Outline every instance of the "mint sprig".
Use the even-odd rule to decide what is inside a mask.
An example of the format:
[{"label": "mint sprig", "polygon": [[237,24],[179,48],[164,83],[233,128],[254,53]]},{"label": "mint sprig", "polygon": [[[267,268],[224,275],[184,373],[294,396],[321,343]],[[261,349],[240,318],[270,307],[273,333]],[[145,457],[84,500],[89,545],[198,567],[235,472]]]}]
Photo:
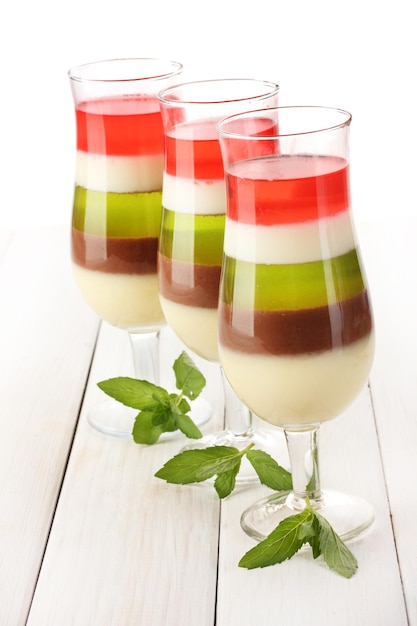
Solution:
[{"label": "mint sprig", "polygon": [[327,520],[314,510],[306,498],[306,508],[301,512],[286,518],[263,540],[244,555],[239,562],[239,566],[250,569],[267,567],[285,561],[295,555],[303,545],[307,544],[311,546],[314,559],[322,556],[329,568],[345,578],[351,578],[357,570],[358,564],[356,558],[343,541],[336,533]]},{"label": "mint sprig", "polygon": [[187,438],[198,439],[202,437],[202,433],[188,414],[191,408],[187,398],[192,401],[198,397],[206,384],[206,380],[187,353],[183,351],[173,364],[173,369],[175,374],[176,386],[180,393],[170,393],[163,388],[148,381],[127,377],[118,377],[99,382],[97,386],[109,396],[127,406],[139,410],[134,423],[132,433],[135,443],[152,445],[157,442],[162,433],[180,430]]},{"label": "mint sprig", "polygon": [[[174,484],[189,484],[202,482],[215,476],[214,487],[219,497],[223,499],[233,492],[243,456],[247,458],[252,465],[261,483],[274,490],[289,493],[292,488],[292,474],[282,467],[268,454],[261,450],[253,449],[253,442],[242,450],[229,446],[212,446],[201,449],[187,449],[168,460],[154,476]],[[245,554],[238,565],[248,569],[261,568],[277,564],[291,558],[306,544],[310,545],[315,560],[321,555],[329,568],[344,577],[349,578],[353,576],[358,566],[356,558],[325,518],[314,510],[306,497],[306,508],[301,512],[287,517],[263,540]]]},{"label": "mint sprig", "polygon": [[205,448],[185,450],[167,461],[163,467],[154,476],[165,480],[169,483],[180,484],[200,483],[215,476],[214,487],[219,497],[224,499],[235,489],[236,477],[240,468],[242,459],[245,455],[253,467],[259,478],[261,483],[275,490],[289,490],[292,486],[291,474],[283,468],[269,455],[264,451],[252,449],[255,444],[252,443],[242,450],[232,446],[210,446]]}]

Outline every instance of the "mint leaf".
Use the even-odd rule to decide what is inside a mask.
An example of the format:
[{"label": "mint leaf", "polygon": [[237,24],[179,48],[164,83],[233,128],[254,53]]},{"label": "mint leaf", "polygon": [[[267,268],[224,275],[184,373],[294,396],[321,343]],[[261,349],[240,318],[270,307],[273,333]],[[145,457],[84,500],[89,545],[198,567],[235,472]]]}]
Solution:
[{"label": "mint leaf", "polygon": [[226,446],[211,446],[206,448],[193,450],[193,449],[183,451],[169,460],[165,464],[154,476],[165,480],[170,483],[179,484],[189,484],[206,480],[216,475],[235,470],[237,463],[240,467],[240,460],[243,454],[237,448]]},{"label": "mint leaf", "polygon": [[142,410],[155,408],[161,403],[167,403],[169,398],[168,392],[162,388],[154,384],[144,380],[140,380],[128,377],[118,377],[97,383],[99,388],[103,390],[106,394],[125,405],[133,408]]},{"label": "mint leaf", "polygon": [[239,562],[239,566],[249,568],[264,567],[280,563],[292,557],[306,543],[310,544],[315,559],[321,555],[330,569],[346,578],[352,578],[358,566],[356,558],[332,527],[329,522],[312,508],[310,502],[306,498],[306,508],[300,513],[287,517],[261,542],[245,554]]},{"label": "mint leaf", "polygon": [[358,567],[357,559],[346,545],[336,533],[332,527],[326,519],[316,512],[314,512],[316,523],[320,552],[329,568],[346,578],[351,578],[355,573]]},{"label": "mint leaf", "polygon": [[[236,478],[240,468],[242,457],[246,455],[257,473],[262,483],[271,488],[278,491],[289,491],[292,486],[291,474],[283,468],[266,453],[259,450],[251,450],[255,444],[251,443],[241,451],[235,447],[218,445],[194,450],[187,450],[173,457],[155,476],[164,479],[168,482],[186,484],[202,481],[217,476],[214,486],[220,498],[228,496],[235,489]],[[186,434],[190,437],[192,433],[187,430]],[[184,424],[188,430],[189,424]]]},{"label": "mint leaf", "polygon": [[157,416],[153,410],[142,410],[137,416],[135,420],[132,432],[134,443],[151,445],[156,443],[162,433],[167,432],[171,432],[177,430],[177,425],[168,411]]},{"label": "mint leaf", "polygon": [[237,459],[234,467],[217,475],[217,477],[214,483],[214,486],[219,498],[224,498],[228,496],[234,489],[236,482],[236,477],[240,468],[241,459]]},{"label": "mint leaf", "polygon": [[176,423],[178,428],[189,438],[197,439],[202,438],[202,433],[189,416],[180,412],[176,416]]},{"label": "mint leaf", "polygon": [[314,559],[317,559],[321,554],[321,550],[319,536],[320,532],[319,531],[319,524],[317,519],[314,514],[313,527],[314,525],[314,531],[312,535],[308,538],[308,542],[312,549],[312,554]]},{"label": "mint leaf", "polygon": [[190,411],[191,411],[191,407],[185,398],[181,397],[181,395],[177,395],[173,392],[170,396],[171,404],[172,409],[177,415],[184,414],[184,415]]},{"label": "mint leaf", "polygon": [[305,510],[298,514],[290,516],[281,521],[279,525],[262,541],[244,555],[239,562],[239,566],[249,569],[270,566],[284,561],[291,558],[302,546],[307,541],[309,536],[306,531],[310,526],[312,534],[314,533],[312,521],[314,515],[311,509],[306,508]]},{"label": "mint leaf", "polygon": [[205,377],[203,376],[187,353],[183,351],[174,363],[173,367],[176,378],[176,387],[181,390],[183,394],[192,400],[196,399],[200,394],[206,383]]},{"label": "mint leaf", "polygon": [[292,489],[292,474],[280,466],[278,464],[269,454],[261,450],[252,449],[247,452],[246,456],[252,465],[258,476],[261,483],[276,491],[288,491]]}]

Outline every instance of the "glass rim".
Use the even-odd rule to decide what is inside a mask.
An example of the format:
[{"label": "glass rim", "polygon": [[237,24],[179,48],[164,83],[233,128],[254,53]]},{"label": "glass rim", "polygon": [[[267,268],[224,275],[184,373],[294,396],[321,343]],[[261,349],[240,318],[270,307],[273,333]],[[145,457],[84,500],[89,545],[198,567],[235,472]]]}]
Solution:
[{"label": "glass rim", "polygon": [[[341,108],[318,105],[287,105],[244,112],[243,112],[226,117],[219,121],[216,126],[219,135],[227,139],[238,139],[262,141],[269,141],[281,138],[308,135],[339,129],[349,126],[352,120],[352,114],[346,110]],[[317,127],[310,130],[305,130],[297,132],[274,132],[267,135],[252,135],[242,132],[236,132],[223,128],[240,119],[253,119],[262,115],[274,113],[279,114],[280,111],[289,110],[301,110],[305,110],[326,111],[339,114],[343,119],[339,123],[327,124],[319,124]]]},{"label": "glass rim", "polygon": [[[279,92],[279,86],[276,82],[261,79],[251,78],[224,78],[197,80],[185,82],[177,85],[172,85],[161,90],[158,94],[158,98],[162,104],[175,106],[188,105],[211,105],[222,104],[230,102],[241,102],[247,100],[261,100]],[[243,83],[264,85],[267,89],[263,92],[258,94],[226,99],[210,99],[182,98],[168,97],[178,90],[193,86],[208,85],[232,84]]]},{"label": "glass rim", "polygon": [[[153,57],[123,57],[121,58],[112,58],[95,61],[75,66],[68,70],[68,76],[70,80],[81,83],[128,83],[153,80],[161,80],[181,73],[183,69],[183,65],[179,62],[168,59]],[[107,78],[85,74],[90,68],[103,67],[107,65],[121,66],[123,63],[127,63],[144,62],[142,61],[160,63],[166,65],[167,71],[155,72],[148,75],[140,75],[128,77],[105,77]],[[171,66],[171,71],[168,71],[169,66]]]}]

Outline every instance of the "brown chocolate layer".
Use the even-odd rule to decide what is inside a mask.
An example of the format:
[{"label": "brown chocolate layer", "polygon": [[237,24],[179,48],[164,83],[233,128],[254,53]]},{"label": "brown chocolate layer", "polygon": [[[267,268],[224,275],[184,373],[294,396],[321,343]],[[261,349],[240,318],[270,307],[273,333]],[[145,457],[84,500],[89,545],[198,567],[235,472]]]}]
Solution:
[{"label": "brown chocolate layer", "polygon": [[72,228],[72,258],[75,263],[87,269],[112,273],[135,274],[146,274],[157,273],[157,256],[158,238],[139,239],[129,238],[112,238],[86,234]]},{"label": "brown chocolate layer", "polygon": [[219,266],[213,266],[201,265],[172,260],[163,255],[158,254],[159,287],[162,296],[171,301],[189,306],[208,308],[217,308],[221,267]]},{"label": "brown chocolate layer", "polygon": [[322,307],[295,311],[269,311],[265,312],[233,308],[221,302],[219,310],[220,328],[220,340],[222,344],[233,349],[249,353],[264,353],[278,355],[293,355],[319,352],[348,345],[368,335],[372,328],[372,317],[367,292],[363,292],[348,300]]}]

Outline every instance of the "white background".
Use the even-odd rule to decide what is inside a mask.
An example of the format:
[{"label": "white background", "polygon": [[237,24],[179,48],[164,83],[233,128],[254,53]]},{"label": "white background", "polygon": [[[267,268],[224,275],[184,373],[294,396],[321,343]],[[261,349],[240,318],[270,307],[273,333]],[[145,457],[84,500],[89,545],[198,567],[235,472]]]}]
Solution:
[{"label": "white background", "polygon": [[165,56],[184,64],[183,80],[228,77],[250,77],[272,80],[280,84],[280,104],[311,104],[335,106],[349,110],[354,115],[351,130],[352,195],[355,218],[395,218],[415,212],[416,164],[416,23],[411,0],[393,2],[358,0],[343,2],[335,0],[212,0],[205,2],[181,0],[75,0],[71,2],[46,0],[5,3],[0,10],[1,82],[0,150],[1,154],[0,227],[28,226],[70,222],[74,171],[75,132],[73,106],[66,70],[73,66],[100,59],[129,56]]}]

